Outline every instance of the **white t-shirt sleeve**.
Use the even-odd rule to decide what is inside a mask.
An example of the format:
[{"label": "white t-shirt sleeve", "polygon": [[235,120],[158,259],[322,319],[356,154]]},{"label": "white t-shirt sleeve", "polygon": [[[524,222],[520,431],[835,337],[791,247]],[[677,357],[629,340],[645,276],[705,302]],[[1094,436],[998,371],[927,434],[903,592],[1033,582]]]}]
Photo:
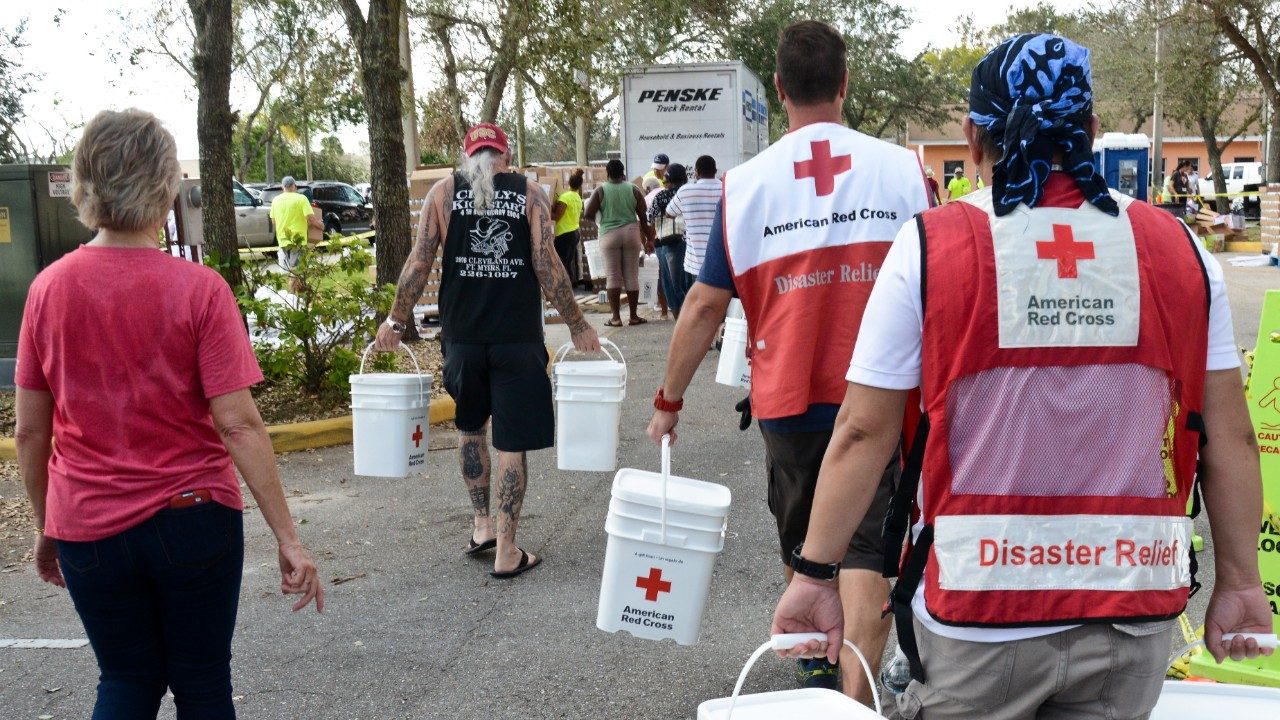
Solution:
[{"label": "white t-shirt sleeve", "polygon": [[919,386],[921,374],[921,338],[923,318],[920,296],[920,239],[914,217],[902,226],[886,256],[868,301],[846,379],[850,382],[884,389],[909,390]]},{"label": "white t-shirt sleeve", "polygon": [[1204,247],[1198,238],[1192,238],[1204,264],[1210,285],[1210,307],[1208,344],[1207,371],[1235,369],[1241,365],[1234,335],[1233,321],[1226,291],[1224,274],[1220,264]]},{"label": "white t-shirt sleeve", "polygon": [[[919,386],[922,360],[921,341],[923,310],[920,295],[920,245],[917,225],[913,220],[904,225],[891,246],[869,298],[846,379],[850,382],[884,389],[909,390]],[[1208,275],[1211,296],[1206,367],[1208,371],[1240,368],[1223,270],[1217,260],[1197,241],[1196,246]]]}]

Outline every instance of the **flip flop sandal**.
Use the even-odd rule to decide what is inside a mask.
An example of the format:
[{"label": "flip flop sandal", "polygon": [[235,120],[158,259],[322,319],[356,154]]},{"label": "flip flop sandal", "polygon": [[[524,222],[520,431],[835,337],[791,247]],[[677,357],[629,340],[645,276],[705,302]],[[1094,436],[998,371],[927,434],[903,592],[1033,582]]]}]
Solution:
[{"label": "flip flop sandal", "polygon": [[629,325],[635,326],[645,324],[649,321],[641,317],[637,317],[630,320]]},{"label": "flip flop sandal", "polygon": [[503,572],[493,571],[489,572],[491,576],[498,579],[510,579],[536,567],[542,563],[543,558],[538,555],[531,564],[529,556],[522,548],[521,553],[522,557],[520,563],[512,570]]},{"label": "flip flop sandal", "polygon": [[464,555],[469,556],[474,556],[478,554],[496,548],[496,539],[491,539],[480,543],[476,543],[473,538],[468,537],[468,547],[464,551]]},{"label": "flip flop sandal", "polygon": [[623,325],[622,321],[615,322],[611,320],[606,320],[603,324],[608,327],[622,327]]}]

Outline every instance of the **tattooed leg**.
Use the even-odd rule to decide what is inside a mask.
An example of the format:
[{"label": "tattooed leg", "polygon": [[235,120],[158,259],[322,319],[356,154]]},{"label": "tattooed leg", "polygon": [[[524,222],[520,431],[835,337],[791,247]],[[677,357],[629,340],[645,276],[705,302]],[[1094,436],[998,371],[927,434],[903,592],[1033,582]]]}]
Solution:
[{"label": "tattooed leg", "polygon": [[499,572],[513,570],[519,563],[521,558],[520,551],[515,542],[515,536],[526,490],[527,472],[527,462],[525,452],[515,453],[499,451],[496,523],[497,550],[494,569]]},{"label": "tattooed leg", "polygon": [[459,431],[460,462],[463,479],[470,497],[474,512],[472,540],[478,544],[494,538],[490,517],[490,476],[491,462],[487,439],[487,428],[472,432]]}]

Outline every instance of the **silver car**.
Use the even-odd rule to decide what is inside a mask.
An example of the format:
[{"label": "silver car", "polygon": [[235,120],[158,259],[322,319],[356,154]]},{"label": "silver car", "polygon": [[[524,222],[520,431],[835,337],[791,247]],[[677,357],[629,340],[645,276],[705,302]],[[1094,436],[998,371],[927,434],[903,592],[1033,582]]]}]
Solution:
[{"label": "silver car", "polygon": [[237,245],[241,247],[260,247],[275,245],[274,232],[270,217],[270,209],[238,182],[233,179],[233,192],[236,217]]}]

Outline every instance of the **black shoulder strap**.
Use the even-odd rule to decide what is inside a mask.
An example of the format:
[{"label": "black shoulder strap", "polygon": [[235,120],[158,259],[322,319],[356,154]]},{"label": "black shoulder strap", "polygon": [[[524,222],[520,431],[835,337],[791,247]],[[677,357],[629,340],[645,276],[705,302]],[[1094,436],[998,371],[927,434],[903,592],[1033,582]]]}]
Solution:
[{"label": "black shoulder strap", "polygon": [[929,432],[929,422],[927,414],[922,414],[909,450],[899,482],[890,501],[882,528],[883,550],[882,575],[887,578],[897,577],[902,550],[910,524],[912,510],[921,474],[924,450]]},{"label": "black shoulder strap", "polygon": [[933,525],[925,525],[909,553],[901,575],[890,594],[888,612],[893,612],[899,647],[908,660],[912,678],[921,683],[925,683],[925,675],[918,647],[913,623],[914,616],[911,604],[924,572],[933,539]]},{"label": "black shoulder strap", "polygon": [[926,234],[923,220],[922,213],[918,213],[914,216],[919,237],[920,251],[920,293],[922,317],[925,311],[927,294],[926,289],[927,271],[928,263]]}]

